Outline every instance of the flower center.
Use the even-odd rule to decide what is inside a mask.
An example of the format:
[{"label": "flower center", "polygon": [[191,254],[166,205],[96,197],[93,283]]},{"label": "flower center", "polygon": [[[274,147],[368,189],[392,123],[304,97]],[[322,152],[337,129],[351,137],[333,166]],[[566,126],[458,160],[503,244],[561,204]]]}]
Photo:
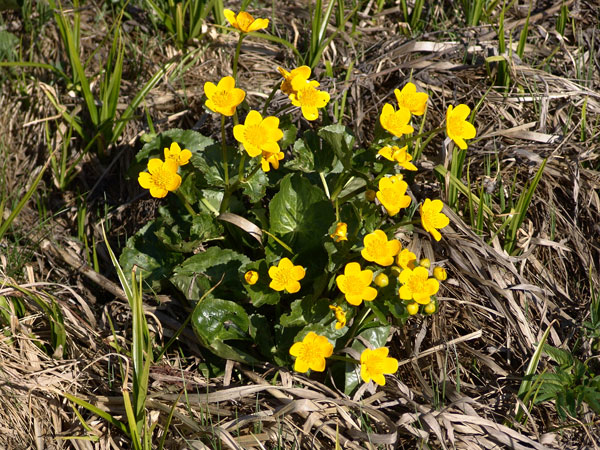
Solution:
[{"label": "flower center", "polygon": [[154,184],[158,187],[166,189],[167,184],[168,184],[173,177],[173,173],[167,170],[161,169],[154,173],[152,177]]},{"label": "flower center", "polygon": [[386,204],[394,204],[399,203],[400,198],[397,192],[394,188],[389,187],[381,190],[382,196]]},{"label": "flower center", "polygon": [[317,351],[317,348],[313,345],[307,344],[305,343],[301,348],[299,352],[299,356],[298,358],[302,359],[308,362],[310,366],[310,361],[312,361],[319,357],[319,355]]},{"label": "flower center", "polygon": [[281,285],[286,286],[287,286],[290,281],[292,281],[290,275],[287,271],[279,269],[275,275],[274,280],[275,281]]},{"label": "flower center", "polygon": [[378,239],[378,240],[371,243],[368,247],[368,252],[374,259],[378,259],[386,256],[385,247],[386,249],[386,241],[382,240],[383,239]]},{"label": "flower center", "polygon": [[303,106],[314,107],[318,107],[319,101],[319,92],[312,86],[308,86],[301,89],[298,93],[298,100]]},{"label": "flower center", "polygon": [[413,293],[421,294],[425,294],[425,284],[427,279],[428,278],[417,275],[413,275],[409,281],[408,284],[409,287]]},{"label": "flower center", "polygon": [[256,124],[254,125],[250,125],[245,128],[244,137],[248,143],[249,143],[253,146],[260,148],[262,144],[266,141],[268,136],[267,131],[261,124]]},{"label": "flower center", "polygon": [[367,368],[370,374],[383,374],[384,370],[384,358],[377,357],[375,356],[371,356],[366,363]]},{"label": "flower center", "polygon": [[216,106],[220,108],[225,108],[231,105],[231,99],[230,92],[229,92],[225,90],[223,90],[215,92],[211,99]]},{"label": "flower center", "polygon": [[353,295],[359,295],[363,293],[364,288],[359,277],[355,275],[350,275],[345,277],[345,286],[346,294]]}]

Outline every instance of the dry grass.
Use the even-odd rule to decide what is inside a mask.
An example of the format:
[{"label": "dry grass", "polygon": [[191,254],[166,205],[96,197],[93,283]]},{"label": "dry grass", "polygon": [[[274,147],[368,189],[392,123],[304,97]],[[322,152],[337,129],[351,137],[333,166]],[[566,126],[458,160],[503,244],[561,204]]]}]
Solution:
[{"label": "dry grass", "polygon": [[[462,29],[442,14],[452,7],[431,8],[440,22],[439,30],[412,40],[398,35],[399,12],[392,8],[373,18],[366,15],[358,25],[359,39],[343,32],[323,55],[337,68],[335,80],[325,79],[322,86],[338,98],[348,88],[347,122],[352,123],[361,143],[367,143],[382,104],[410,77],[432,93],[429,124],[439,124],[447,104],[483,102],[477,114],[478,138],[469,149],[470,179],[491,186],[514,187],[520,193],[545,157],[549,160],[518,237],[519,257],[507,255],[498,237],[476,235],[462,217],[447,208],[452,224],[439,245],[415,235],[410,244],[416,255],[444,261],[451,276],[440,296],[440,311],[432,317],[411,318],[405,327],[394,330],[390,345],[401,366],[397,376],[375,392],[361,389],[350,399],[324,379],[318,381],[271,365],[252,368],[228,363],[223,377],[209,378],[190,329],[177,348],[152,368],[149,407],[156,443],[167,432],[166,448],[334,448],[337,443],[343,448],[598,448],[598,417],[589,412],[563,425],[550,402],[531,409],[525,426],[513,423],[519,385],[529,360],[543,333],[550,327],[550,344],[567,350],[579,346],[582,360],[594,356],[590,342],[581,343],[580,324],[588,317],[592,286],[600,290],[598,263],[600,259],[600,143],[600,65],[598,59],[598,20],[593,3],[570,2],[582,34],[564,39],[553,33],[553,13],[534,15],[523,60],[511,59],[509,67],[514,84],[507,94],[488,89],[496,67],[483,62],[499,45],[491,27]],[[57,192],[48,178],[44,197],[51,208],[42,233],[20,242],[37,249],[26,269],[11,267],[7,242],[2,244],[0,295],[20,298],[27,312],[21,319],[14,310],[0,345],[0,446],[13,449],[38,448],[114,449],[130,447],[125,438],[97,417],[79,408],[85,426],[61,393],[68,391],[121,417],[124,411],[120,389],[130,389],[131,380],[124,377],[125,360],[115,352],[115,345],[126,345],[130,314],[108,268],[101,278],[82,261],[82,245],[68,237],[74,234],[76,192]],[[147,104],[158,131],[174,127],[193,128],[212,135],[219,127],[202,108],[202,84],[226,71],[236,39],[210,31],[207,47],[186,71],[172,74],[149,97]],[[48,156],[43,123],[56,115],[37,82],[30,81],[20,96],[3,89],[0,99],[0,135],[11,156],[5,162],[12,176],[3,181],[13,194]],[[139,200],[137,186],[121,182],[143,126],[142,120],[131,123],[117,155],[118,161],[109,167],[93,158],[85,158],[76,186],[86,191],[102,179],[88,211],[107,205],[116,241],[138,229],[151,214],[153,202]],[[279,79],[274,66],[292,66],[289,54],[266,42],[248,40],[240,63],[242,87],[249,89],[249,97],[263,97]],[[55,297],[64,317],[68,344],[52,357],[41,349],[48,343],[51,325],[32,298],[13,288],[16,283],[48,300]],[[184,320],[171,298],[149,298],[146,311],[157,343],[165,343]],[[278,29],[292,41],[299,40],[306,10],[295,2],[281,2],[277,19]],[[424,152],[423,192],[437,188],[431,170],[445,159],[442,138],[434,139]],[[166,45],[152,47],[140,61],[148,72],[176,51]],[[19,229],[34,229],[39,218],[33,207],[19,218]],[[492,155],[501,169],[492,180],[486,173],[485,160]],[[510,10],[507,28],[522,26],[522,17]],[[357,62],[347,85],[341,81],[351,59]],[[92,225],[99,219],[91,213],[88,219],[88,233],[101,237]],[[164,430],[165,418],[175,408],[170,429]],[[44,39],[56,39],[56,31],[50,26]],[[580,60],[591,76],[581,80]],[[102,268],[111,264],[99,247]],[[88,29],[91,45],[99,37]],[[68,103],[66,91],[56,95]],[[272,107],[284,105],[277,96]],[[55,136],[51,149],[61,144]]]}]

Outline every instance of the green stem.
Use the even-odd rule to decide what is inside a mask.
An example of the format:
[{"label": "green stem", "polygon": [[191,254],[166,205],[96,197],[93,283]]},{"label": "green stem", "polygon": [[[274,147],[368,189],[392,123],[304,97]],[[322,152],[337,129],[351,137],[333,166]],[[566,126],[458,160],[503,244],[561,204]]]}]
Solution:
[{"label": "green stem", "polygon": [[221,140],[223,160],[224,175],[226,188],[230,187],[229,186],[228,161],[227,156],[226,134],[225,127],[225,116],[221,114]]},{"label": "green stem", "polygon": [[187,201],[183,195],[178,189],[175,193],[180,200],[183,204],[186,209],[192,216],[196,216],[197,214],[192,207]]},{"label": "green stem", "polygon": [[242,42],[245,36],[245,33],[241,32],[240,33],[239,39],[237,44],[233,62],[233,78],[237,81],[238,60],[240,55],[241,48]]},{"label": "green stem", "polygon": [[363,308],[354,319],[353,323],[347,335],[348,337],[344,346],[345,347],[349,346],[351,341],[354,339],[357,332],[359,328],[365,320],[369,312],[371,311],[369,307],[363,306]]},{"label": "green stem", "polygon": [[272,234],[267,231],[263,229],[262,228],[262,232],[273,239],[280,245],[290,253],[290,254],[294,254],[293,250],[285,243],[281,240]]},{"label": "green stem", "polygon": [[364,185],[347,194],[339,199],[339,203],[343,204],[344,203],[352,198],[357,195],[367,190],[367,185]]},{"label": "green stem", "polygon": [[281,82],[277,82],[273,88],[266,101],[262,110],[262,114],[263,118],[266,115],[268,107],[274,96],[279,89],[281,84]]},{"label": "green stem", "polygon": [[238,179],[235,185],[237,186],[240,183],[244,180],[244,169],[246,157],[246,153],[242,153],[242,157],[241,157],[239,166],[238,171]]}]

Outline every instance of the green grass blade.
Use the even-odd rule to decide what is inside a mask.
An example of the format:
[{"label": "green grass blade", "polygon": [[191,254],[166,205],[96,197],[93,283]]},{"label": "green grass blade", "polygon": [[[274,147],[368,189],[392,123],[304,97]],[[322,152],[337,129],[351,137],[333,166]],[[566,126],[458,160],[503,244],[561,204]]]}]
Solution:
[{"label": "green grass blade", "polygon": [[68,393],[59,391],[60,394],[72,402],[84,408],[105,420],[113,426],[125,434],[129,436],[129,431],[127,426],[122,422],[116,419],[109,413],[93,405],[86,401],[79,398]]},{"label": "green grass blade", "polygon": [[505,243],[505,248],[510,254],[514,249],[517,232],[524,220],[529,206],[534,193],[540,180],[547,162],[547,157],[542,163],[535,176],[525,193],[522,193],[515,208],[515,214],[510,217],[507,232],[507,237]]},{"label": "green grass blade", "polygon": [[[522,380],[517,396],[522,399],[526,393],[530,393],[532,389],[533,377],[537,369],[543,350],[552,326],[557,320],[553,320],[544,333],[527,367],[523,381]],[[523,416],[524,411],[518,403],[514,421],[520,422]]]},{"label": "green grass blade", "polygon": [[458,190],[464,195],[470,197],[475,204],[483,209],[483,210],[488,216],[491,220],[493,217],[493,211],[475,195],[470,191],[468,187],[463,184],[460,180],[456,178],[445,169],[442,165],[439,165],[434,168],[434,171],[443,177],[449,176],[450,183],[455,185]]}]

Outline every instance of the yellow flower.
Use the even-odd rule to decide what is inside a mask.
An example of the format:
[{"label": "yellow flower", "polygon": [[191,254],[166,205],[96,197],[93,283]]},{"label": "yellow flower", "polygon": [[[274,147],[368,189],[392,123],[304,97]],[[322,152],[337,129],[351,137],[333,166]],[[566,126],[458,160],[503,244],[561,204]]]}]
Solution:
[{"label": "yellow flower", "polygon": [[416,267],[415,269],[405,268],[400,275],[398,279],[402,285],[399,290],[399,295],[402,300],[413,300],[420,304],[424,305],[430,303],[431,299],[431,295],[435,295],[439,289],[439,282],[433,278],[429,278],[428,270],[422,267]]},{"label": "yellow flower", "polygon": [[435,267],[433,271],[434,278],[435,278],[439,281],[445,281],[447,278],[447,273],[444,267]]},{"label": "yellow flower", "polygon": [[295,266],[290,259],[285,257],[280,260],[279,265],[270,267],[268,273],[272,280],[268,286],[277,291],[285,290],[289,293],[297,293],[300,289],[300,285],[299,280],[303,279],[305,275],[305,269],[299,265]]},{"label": "yellow flower", "polygon": [[241,143],[250,157],[255,157],[260,155],[264,152],[271,154],[275,154],[280,152],[280,148],[277,141],[283,139],[283,133],[279,126],[279,118],[272,116],[268,116],[263,119],[261,114],[257,111],[251,110],[245,119],[245,123],[234,126],[233,131],[235,139]]},{"label": "yellow flower", "polygon": [[269,172],[272,165],[274,169],[279,169],[279,161],[284,158],[284,153],[280,151],[276,153],[271,153],[263,151],[261,161],[261,167],[264,172]]},{"label": "yellow flower", "polygon": [[181,150],[180,146],[176,142],[172,142],[170,148],[164,148],[165,161],[169,160],[173,160],[180,166],[186,165],[189,161],[192,155],[188,149]]},{"label": "yellow flower", "polygon": [[175,191],[181,184],[181,176],[177,173],[178,165],[175,161],[170,159],[164,162],[158,158],[149,159],[148,166],[148,172],[143,172],[139,173],[138,181],[141,187],[150,190],[150,196],[157,198],[164,198],[169,191]]},{"label": "yellow flower", "polygon": [[416,86],[410,82],[403,87],[402,91],[396,89],[394,91],[399,107],[403,107],[408,108],[413,115],[419,116],[424,114],[428,98],[428,94],[426,93],[416,91]]},{"label": "yellow flower", "polygon": [[399,254],[401,247],[401,243],[395,239],[388,241],[386,234],[381,230],[376,230],[372,233],[368,234],[364,237],[364,248],[361,252],[362,257],[366,260],[384,266],[389,266],[393,264],[395,255]]},{"label": "yellow flower", "polygon": [[253,285],[257,283],[259,276],[258,272],[254,271],[255,270],[251,270],[246,272],[244,276],[245,280],[249,285]]},{"label": "yellow flower", "polygon": [[394,146],[386,146],[379,150],[378,154],[382,156],[388,160],[397,162],[400,166],[408,170],[414,171],[418,168],[411,163],[412,157],[407,151],[408,145],[401,148]]},{"label": "yellow flower", "polygon": [[430,260],[427,258],[422,258],[419,262],[419,264],[420,266],[425,268],[428,269],[430,268],[431,264]]},{"label": "yellow flower", "polygon": [[367,383],[371,380],[382,386],[385,385],[385,379],[384,374],[394,374],[398,369],[398,361],[392,357],[388,357],[389,349],[386,347],[382,347],[374,350],[366,349],[362,352],[360,359],[361,365],[361,377],[364,382]]},{"label": "yellow flower", "polygon": [[329,236],[336,242],[345,241],[347,241],[347,224],[343,222],[339,222],[336,226],[335,232]]},{"label": "yellow flower", "polygon": [[420,207],[421,221],[424,229],[432,235],[436,241],[440,241],[441,235],[438,230],[446,227],[449,223],[449,219],[446,215],[442,213],[443,205],[442,201],[437,199],[435,200],[426,199],[424,203]]},{"label": "yellow flower", "polygon": [[235,13],[228,9],[224,9],[223,12],[225,17],[230,23],[233,27],[239,30],[244,33],[251,32],[263,29],[268,27],[269,20],[260,18],[255,19],[252,15],[244,11],[238,13],[236,18]]},{"label": "yellow flower", "polygon": [[345,294],[346,301],[352,305],[357,306],[361,304],[363,300],[368,301],[374,300],[377,295],[377,290],[369,286],[373,278],[373,272],[370,270],[361,270],[360,264],[356,262],[352,262],[345,265],[344,274],[336,277],[336,283],[341,292]]},{"label": "yellow flower", "polygon": [[333,354],[333,346],[325,336],[321,336],[311,331],[304,338],[302,342],[297,342],[293,344],[289,351],[290,355],[296,357],[294,366],[294,370],[298,372],[305,373],[310,369],[319,372],[323,372],[326,364],[325,359]]},{"label": "yellow flower", "polygon": [[459,104],[455,109],[451,104],[448,108],[446,115],[446,128],[447,134],[456,144],[460,149],[464,150],[468,147],[464,139],[473,139],[476,135],[476,130],[474,126],[466,120],[470,113],[470,108],[464,104]]},{"label": "yellow flower", "polygon": [[294,92],[289,95],[289,97],[293,105],[300,107],[303,115],[305,119],[310,121],[318,119],[318,109],[326,106],[330,99],[330,95],[326,92],[320,91],[316,88],[320,85],[316,80],[308,81],[303,77],[297,76],[291,80],[292,89]]},{"label": "yellow flower", "polygon": [[395,136],[400,137],[403,135],[412,133],[414,129],[409,123],[411,117],[411,113],[409,109],[401,106],[396,112],[391,104],[386,103],[383,107],[380,117],[380,122],[383,128]]},{"label": "yellow flower", "polygon": [[289,96],[293,93],[295,94],[298,92],[293,89],[292,84],[292,80],[298,76],[306,81],[309,77],[310,79],[311,71],[310,67],[306,66],[301,66],[289,72],[281,67],[278,67],[278,70],[284,78],[284,80],[281,84],[280,88],[282,92]]},{"label": "yellow flower", "polygon": [[204,86],[204,91],[208,99],[205,103],[206,106],[213,111],[224,115],[225,116],[233,116],[236,108],[245,98],[245,92],[241,89],[235,87],[235,82],[234,78],[230,76],[226,76],[221,79],[217,85],[211,82],[206,82]]},{"label": "yellow flower", "polygon": [[345,312],[341,307],[334,305],[329,305],[329,308],[334,311],[335,316],[337,323],[336,321],[335,330],[340,329],[346,326],[346,316]]},{"label": "yellow flower", "polygon": [[403,269],[409,268],[413,269],[415,268],[416,256],[415,254],[407,249],[403,249],[397,256],[397,264]]},{"label": "yellow flower", "polygon": [[388,214],[392,216],[396,215],[401,209],[409,206],[411,202],[410,197],[405,193],[408,187],[407,183],[403,180],[401,175],[397,175],[380,179],[378,186],[380,190],[375,194],[381,203],[386,209]]}]

